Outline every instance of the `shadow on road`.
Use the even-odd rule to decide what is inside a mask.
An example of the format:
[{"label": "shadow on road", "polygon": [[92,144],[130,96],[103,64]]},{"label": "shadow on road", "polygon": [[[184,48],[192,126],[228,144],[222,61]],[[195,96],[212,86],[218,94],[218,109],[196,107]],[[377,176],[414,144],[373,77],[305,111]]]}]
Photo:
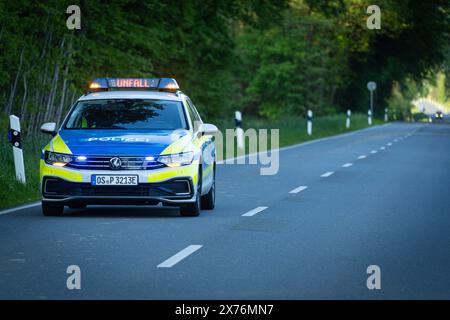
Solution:
[{"label": "shadow on road", "polygon": [[138,217],[145,218],[181,218],[178,207],[167,207],[145,206],[119,206],[121,207],[113,206],[92,206],[85,209],[72,209],[66,208],[63,217],[72,217],[95,218],[103,217],[112,218],[134,218]]}]

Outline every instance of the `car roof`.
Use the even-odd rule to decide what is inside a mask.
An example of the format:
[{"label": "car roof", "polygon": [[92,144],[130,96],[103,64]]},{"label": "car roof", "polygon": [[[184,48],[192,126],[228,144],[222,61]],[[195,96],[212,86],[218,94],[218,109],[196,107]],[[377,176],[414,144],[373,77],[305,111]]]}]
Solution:
[{"label": "car roof", "polygon": [[168,92],[150,91],[124,91],[105,91],[89,93],[84,95],[77,100],[80,101],[91,100],[110,99],[161,99],[175,101],[182,101],[182,94],[176,94]]}]

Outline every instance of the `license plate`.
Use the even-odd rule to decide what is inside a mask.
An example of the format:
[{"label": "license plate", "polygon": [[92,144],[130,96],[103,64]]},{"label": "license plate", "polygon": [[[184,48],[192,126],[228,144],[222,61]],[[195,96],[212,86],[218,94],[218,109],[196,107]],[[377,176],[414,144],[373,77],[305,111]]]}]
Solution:
[{"label": "license plate", "polygon": [[136,175],[92,175],[91,177],[91,181],[92,185],[111,185],[118,186],[122,185],[126,186],[133,185],[138,185],[138,176]]}]

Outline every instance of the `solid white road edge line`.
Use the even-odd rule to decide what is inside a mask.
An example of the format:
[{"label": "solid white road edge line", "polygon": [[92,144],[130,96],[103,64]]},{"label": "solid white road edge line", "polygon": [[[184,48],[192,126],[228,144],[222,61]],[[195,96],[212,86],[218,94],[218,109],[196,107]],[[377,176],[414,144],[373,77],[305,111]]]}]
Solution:
[{"label": "solid white road edge line", "polygon": [[11,212],[18,211],[30,208],[37,206],[41,204],[41,202],[35,202],[30,204],[17,207],[8,209],[3,211],[0,211],[0,215],[6,214]]},{"label": "solid white road edge line", "polygon": [[305,186],[300,186],[290,191],[289,193],[294,194],[298,193],[307,189],[309,187]]},{"label": "solid white road edge line", "polygon": [[202,247],[202,245],[190,245],[174,255],[157,266],[157,268],[170,268],[172,267]]},{"label": "solid white road edge line", "polygon": [[263,206],[259,206],[261,207],[258,207],[247,212],[242,215],[243,216],[244,216],[248,217],[253,216],[258,213],[268,208],[269,207]]},{"label": "solid white road edge line", "polygon": [[[370,131],[392,125],[388,122],[387,124],[379,125],[361,129],[352,131],[353,132],[344,133],[328,137],[321,138],[308,141],[276,149],[270,150],[272,152],[278,152],[306,146],[317,143],[335,139],[342,138],[354,135],[363,132]],[[216,162],[216,164],[224,164],[228,161],[232,162],[238,160],[248,157],[249,158],[258,156],[261,154],[266,153],[266,151],[261,151],[259,152],[250,154],[221,160]]]},{"label": "solid white road edge line", "polygon": [[[283,151],[305,146],[312,144],[321,142],[350,136],[361,132],[374,130],[375,129],[386,127],[391,125],[391,123],[386,123],[388,124],[379,125],[352,131],[352,132],[340,134],[333,136],[311,140],[312,141],[303,142],[301,143],[272,150],[270,151]],[[0,211],[0,215],[1,215],[37,206],[41,203],[37,202],[31,204],[13,208],[7,209],[3,211]],[[242,156],[229,158],[224,160],[218,161],[217,164],[224,164],[226,160],[236,160],[241,159],[247,157],[257,156],[261,154],[266,152],[264,151],[259,152]],[[400,140],[407,136],[402,136],[404,137],[399,137]],[[364,159],[364,157],[360,159]]]}]

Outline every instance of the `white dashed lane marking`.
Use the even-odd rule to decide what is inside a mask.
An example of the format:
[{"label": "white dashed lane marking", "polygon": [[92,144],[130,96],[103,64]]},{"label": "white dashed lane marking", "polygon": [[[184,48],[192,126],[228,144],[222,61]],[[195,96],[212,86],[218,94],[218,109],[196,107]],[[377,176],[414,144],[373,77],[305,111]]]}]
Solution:
[{"label": "white dashed lane marking", "polygon": [[346,163],[342,165],[342,167],[347,168],[352,166],[354,164],[350,163]]},{"label": "white dashed lane marking", "polygon": [[300,186],[290,191],[289,193],[294,194],[296,194],[307,189],[309,187],[305,186]]},{"label": "white dashed lane marking", "polygon": [[374,154],[378,153],[377,152],[376,150],[373,150],[369,153]]},{"label": "white dashed lane marking", "polygon": [[330,171],[331,172],[327,172],[321,175],[320,177],[321,177],[325,178],[330,176],[334,174],[334,172]]},{"label": "white dashed lane marking", "polygon": [[171,268],[182,260],[184,259],[198,250],[203,246],[201,245],[191,245],[180,251],[174,255],[157,266],[157,268]]},{"label": "white dashed lane marking", "polygon": [[268,208],[269,207],[263,206],[259,206],[261,207],[258,207],[247,212],[242,215],[243,216],[244,216],[248,217],[253,216],[258,213]]},{"label": "white dashed lane marking", "polygon": [[362,155],[358,157],[359,160],[367,158],[366,157],[366,155]]}]

